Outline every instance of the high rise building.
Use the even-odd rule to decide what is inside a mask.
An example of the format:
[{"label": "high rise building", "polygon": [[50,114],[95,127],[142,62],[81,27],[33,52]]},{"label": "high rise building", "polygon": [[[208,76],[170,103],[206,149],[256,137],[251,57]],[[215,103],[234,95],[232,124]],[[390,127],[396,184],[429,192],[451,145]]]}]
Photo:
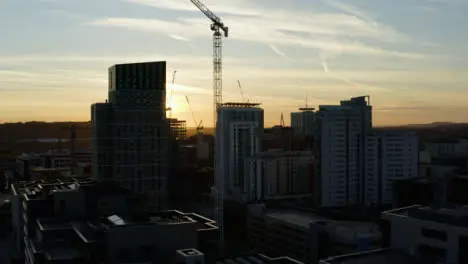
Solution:
[{"label": "high rise building", "polygon": [[246,158],[250,157],[261,150],[261,136],[264,126],[264,111],[259,106],[259,104],[249,103],[224,103],[218,110],[215,143],[215,187],[216,193],[215,218],[220,228],[221,241],[223,241],[224,235],[224,200],[237,201],[241,201],[243,196],[243,191],[247,183],[245,181],[245,168],[244,163]]},{"label": "high rise building", "polygon": [[232,200],[239,200],[246,184],[245,179],[245,158],[253,156],[261,150],[261,134],[263,130],[264,122],[264,114],[263,109],[259,108],[259,104],[247,103],[227,103],[222,105],[218,112],[217,128],[215,140],[216,152],[216,167],[216,186],[223,191],[225,199]]},{"label": "high rise building", "polygon": [[109,81],[108,102],[94,104],[91,108],[93,144],[94,149],[93,158],[93,178],[100,181],[105,180],[111,180],[126,188],[147,196],[150,206],[156,210],[164,209],[167,201],[167,187],[169,146],[168,142],[169,128],[165,113],[166,83],[166,62],[149,62],[147,63],[123,64],[113,66],[109,70]]},{"label": "high rise building", "polygon": [[366,147],[366,168],[365,179],[363,183],[363,188],[365,191],[362,198],[366,205],[389,205],[393,203],[393,188],[395,181],[400,180],[413,179],[418,177],[418,157],[419,153],[418,142],[418,138],[414,133],[405,131],[373,131],[367,136]]},{"label": "high rise building", "polygon": [[295,112],[291,113],[291,126],[293,129],[295,135],[304,136],[313,136],[314,134],[315,115],[314,108],[299,108],[300,112]]},{"label": "high rise building", "polygon": [[365,161],[366,157],[365,152],[366,135],[371,131],[372,125],[372,109],[368,97],[356,97],[346,101],[341,101],[340,105],[330,106],[320,106],[316,113],[315,132],[315,144],[317,162],[314,186],[315,199],[319,207],[336,207],[359,204],[362,190],[362,181],[365,174]]}]

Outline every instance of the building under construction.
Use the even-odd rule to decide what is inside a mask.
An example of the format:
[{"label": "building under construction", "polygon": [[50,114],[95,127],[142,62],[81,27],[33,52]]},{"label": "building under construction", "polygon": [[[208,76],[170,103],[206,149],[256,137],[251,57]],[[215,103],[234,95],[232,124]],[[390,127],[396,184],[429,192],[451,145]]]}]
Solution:
[{"label": "building under construction", "polygon": [[168,119],[170,127],[170,132],[171,138],[176,139],[185,139],[187,136],[187,132],[186,121],[184,120],[179,120],[174,118],[170,118]]}]

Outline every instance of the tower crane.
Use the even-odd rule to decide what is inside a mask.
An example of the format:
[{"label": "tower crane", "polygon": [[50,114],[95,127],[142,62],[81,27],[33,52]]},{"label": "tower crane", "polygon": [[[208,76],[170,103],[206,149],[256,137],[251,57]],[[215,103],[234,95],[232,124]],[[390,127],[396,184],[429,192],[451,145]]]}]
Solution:
[{"label": "tower crane", "polygon": [[197,135],[200,135],[203,131],[202,120],[198,123],[195,117],[195,115],[190,103],[188,96],[185,96],[186,100],[187,103],[191,112],[194,123],[196,126]]},{"label": "tower crane", "polygon": [[[210,29],[214,32],[213,35],[213,119],[215,131],[216,131],[216,125],[218,109],[219,109],[222,103],[222,37],[224,32],[224,37],[228,37],[228,27],[224,25],[224,23],[199,0],[191,0],[192,3],[209,18],[212,22]],[[224,212],[224,186],[224,175],[218,175],[215,173],[215,183],[213,197],[215,201],[215,218],[220,228],[220,234],[221,250],[223,250],[224,234],[224,222],[223,218]],[[215,153],[214,157],[215,171],[217,166],[216,156],[216,145],[215,148]]]},{"label": "tower crane", "polygon": [[209,18],[212,22],[211,27],[210,27],[213,32],[213,95],[214,115],[214,123],[216,127],[217,111],[219,107],[222,102],[222,36],[221,32],[224,32],[224,37],[228,37],[228,29],[221,20],[221,19],[208,9],[201,1],[197,0],[191,0],[192,3]]},{"label": "tower crane", "polygon": [[170,104],[166,109],[166,111],[169,111],[169,118],[173,118],[172,117],[173,98],[173,91],[175,79],[177,71],[178,70],[174,70],[173,72],[171,88],[170,96],[169,100],[169,104]]},{"label": "tower crane", "polygon": [[239,80],[237,81],[240,92],[241,93],[242,101],[245,102],[245,97],[244,96],[243,89]]}]

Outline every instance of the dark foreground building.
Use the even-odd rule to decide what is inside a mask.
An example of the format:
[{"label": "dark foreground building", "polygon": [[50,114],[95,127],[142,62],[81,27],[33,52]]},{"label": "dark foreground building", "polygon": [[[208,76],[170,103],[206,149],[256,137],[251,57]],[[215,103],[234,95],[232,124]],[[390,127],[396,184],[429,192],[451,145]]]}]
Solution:
[{"label": "dark foreground building", "polygon": [[19,263],[36,263],[40,264],[73,263],[174,263],[177,250],[183,248],[196,248],[205,253],[208,260],[214,260],[217,255],[219,233],[214,221],[193,213],[183,213],[175,210],[156,213],[144,213],[140,210],[138,197],[111,182],[102,183],[82,180],[72,180],[64,181],[59,180],[52,182],[43,181],[17,184],[12,186],[12,216],[15,247],[12,251],[17,259],[23,259]]},{"label": "dark foreground building", "polygon": [[155,211],[167,209],[167,185],[169,154],[169,126],[166,117],[166,62],[149,62],[145,63],[121,64],[109,68],[109,81],[108,102],[92,104],[91,110],[93,146],[93,179],[100,181],[114,181],[123,187],[145,196],[147,200],[153,207]]}]

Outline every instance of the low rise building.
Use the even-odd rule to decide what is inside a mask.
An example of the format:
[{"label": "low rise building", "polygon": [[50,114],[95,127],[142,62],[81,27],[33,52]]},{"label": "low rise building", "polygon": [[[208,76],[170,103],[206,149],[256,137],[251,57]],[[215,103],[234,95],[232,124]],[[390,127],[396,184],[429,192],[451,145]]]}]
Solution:
[{"label": "low rise building", "polygon": [[424,145],[425,150],[430,153],[432,157],[449,157],[464,156],[468,154],[468,140],[466,139],[443,138],[433,141],[434,142],[429,142]]},{"label": "low rise building", "polygon": [[16,158],[16,172],[20,180],[24,180],[26,181],[30,180],[30,170],[36,167],[41,166],[42,162],[41,157],[39,154],[33,153],[29,154],[23,153]]},{"label": "low rise building", "polygon": [[273,150],[259,153],[254,156],[245,159],[245,182],[247,182],[244,189],[246,201],[257,201],[282,198],[293,196],[302,195],[310,196],[313,189],[312,185],[313,181],[314,166],[314,160],[312,152],[306,151],[297,151],[297,152],[277,150]]},{"label": "low rise building", "polygon": [[24,263],[134,263],[173,263],[176,250],[182,248],[198,248],[212,258],[216,257],[218,238],[218,229],[214,221],[193,213],[183,213],[175,210],[149,214],[140,208],[140,197],[119,187],[115,183],[109,182],[98,183],[88,180],[71,179],[67,181],[57,180],[50,182],[42,181],[16,184],[12,186],[12,220],[17,253],[24,258]]},{"label": "low rise building", "polygon": [[379,249],[370,251],[344,255],[332,257],[320,261],[320,264],[415,264],[419,263],[417,258],[411,256],[407,254],[397,250],[389,249]]},{"label": "low rise building", "polygon": [[365,222],[356,222],[335,220],[320,216],[311,212],[302,212],[297,210],[279,209],[268,209],[262,204],[249,205],[249,211],[247,221],[247,228],[250,247],[263,253],[274,256],[278,254],[289,256],[306,263],[318,263],[319,259],[324,259],[330,256],[368,250],[377,246],[380,241],[381,235],[377,225]]},{"label": "low rise building", "polygon": [[382,213],[382,218],[386,227],[383,232],[386,232],[385,239],[387,244],[392,248],[400,250],[413,256],[421,258],[426,263],[454,263],[459,264],[468,263],[468,222],[468,206],[461,207],[441,208],[426,207],[416,205],[392,210]]}]

